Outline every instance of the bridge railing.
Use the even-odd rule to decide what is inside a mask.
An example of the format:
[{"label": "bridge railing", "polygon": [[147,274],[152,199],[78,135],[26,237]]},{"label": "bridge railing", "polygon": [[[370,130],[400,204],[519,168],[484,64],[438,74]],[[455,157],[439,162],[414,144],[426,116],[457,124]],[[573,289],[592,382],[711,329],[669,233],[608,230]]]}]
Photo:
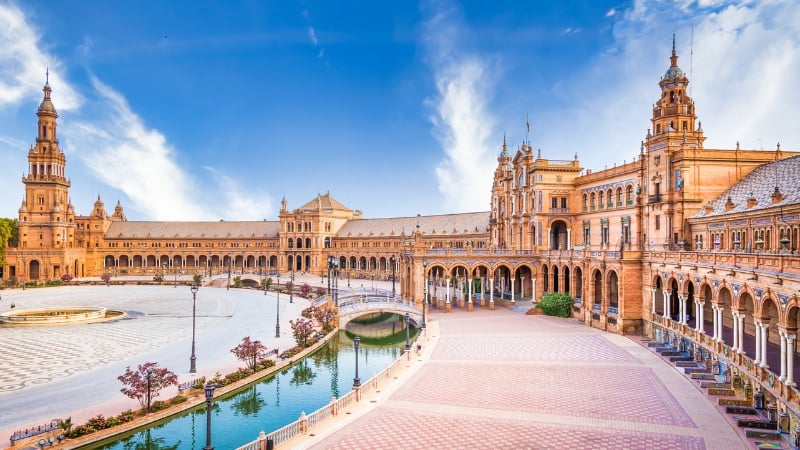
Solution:
[{"label": "bridge railing", "polygon": [[[346,407],[357,402],[366,394],[379,389],[384,383],[387,385],[395,381],[398,373],[408,366],[411,354],[405,351],[392,364],[361,384],[358,390],[351,390],[340,398],[332,398],[331,402],[308,415],[302,412],[298,420],[268,434],[261,431],[256,440],[237,448],[237,450],[260,450],[268,447],[267,441],[271,441],[275,447],[286,442],[295,437],[308,434],[310,429],[327,419],[337,416]],[[419,333],[411,348],[419,354],[423,335]]]}]

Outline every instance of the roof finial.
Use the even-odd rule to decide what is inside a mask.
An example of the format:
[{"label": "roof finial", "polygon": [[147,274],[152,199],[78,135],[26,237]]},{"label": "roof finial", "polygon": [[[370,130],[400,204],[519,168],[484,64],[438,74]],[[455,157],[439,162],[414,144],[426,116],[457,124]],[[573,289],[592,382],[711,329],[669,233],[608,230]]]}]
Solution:
[{"label": "roof finial", "polygon": [[670,58],[671,62],[671,67],[677,67],[677,59],[678,59],[676,51],[676,40],[675,33],[673,33],[672,53]]},{"label": "roof finial", "polygon": [[46,66],[46,84],[49,84],[49,66]]}]

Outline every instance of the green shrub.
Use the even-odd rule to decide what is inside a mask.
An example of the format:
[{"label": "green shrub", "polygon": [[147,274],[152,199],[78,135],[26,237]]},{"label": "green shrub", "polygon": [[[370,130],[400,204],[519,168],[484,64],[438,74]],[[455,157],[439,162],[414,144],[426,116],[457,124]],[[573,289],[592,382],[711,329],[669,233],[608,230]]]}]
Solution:
[{"label": "green shrub", "polygon": [[170,399],[169,402],[170,405],[175,405],[186,402],[187,398],[181,395],[179,395]]},{"label": "green shrub", "polygon": [[568,293],[546,293],[539,301],[536,305],[537,307],[542,309],[543,313],[547,315],[567,318],[571,316],[572,300]]}]

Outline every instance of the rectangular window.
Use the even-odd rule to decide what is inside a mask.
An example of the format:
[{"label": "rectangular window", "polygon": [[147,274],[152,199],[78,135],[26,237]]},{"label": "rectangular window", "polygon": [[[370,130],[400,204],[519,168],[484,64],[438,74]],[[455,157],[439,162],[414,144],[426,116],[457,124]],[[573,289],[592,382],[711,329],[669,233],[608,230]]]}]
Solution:
[{"label": "rectangular window", "polygon": [[655,230],[660,230],[660,215],[656,215],[655,218]]},{"label": "rectangular window", "polygon": [[555,209],[558,208],[558,199],[556,198],[552,198],[551,201],[551,208]]},{"label": "rectangular window", "polygon": [[566,197],[562,197],[561,200],[561,208],[563,209],[567,209],[567,199]]}]

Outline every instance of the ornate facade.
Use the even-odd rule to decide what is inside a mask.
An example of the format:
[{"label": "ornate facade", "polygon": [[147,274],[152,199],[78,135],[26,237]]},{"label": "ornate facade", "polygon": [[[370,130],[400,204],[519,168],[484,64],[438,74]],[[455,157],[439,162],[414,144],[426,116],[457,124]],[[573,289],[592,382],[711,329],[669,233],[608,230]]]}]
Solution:
[{"label": "ornate facade", "polygon": [[128,222],[119,202],[110,216],[99,197],[88,216],[77,216],[70,200],[65,158],[58,146],[56,113],[47,83],[39,110],[36,142],[29,151],[24,200],[19,211],[19,247],[7,250],[4,280],[41,281],[62,276],[89,277],[109,272],[115,275],[201,274],[208,277],[230,270],[263,274],[302,271],[322,275],[334,264],[342,279],[398,279],[400,294],[438,309],[488,307],[522,298],[538,298],[547,292],[566,292],[574,298],[573,315],[591,326],[614,332],[682,339],[764,388],[783,404],[798,409],[795,382],[796,340],[800,315],[800,260],[798,236],[800,216],[800,154],[779,149],[765,151],[706,148],[704,132],[687,89],[689,79],[679,66],[674,43],[669,67],[661,79],[648,130],[636,159],[598,172],[582,168],[579,160],[551,160],[534,153],[530,142],[524,142],[511,154],[504,139],[494,174],[489,212],[369,219],[337,202],[328,192],[292,210],[283,199],[277,222]]}]

